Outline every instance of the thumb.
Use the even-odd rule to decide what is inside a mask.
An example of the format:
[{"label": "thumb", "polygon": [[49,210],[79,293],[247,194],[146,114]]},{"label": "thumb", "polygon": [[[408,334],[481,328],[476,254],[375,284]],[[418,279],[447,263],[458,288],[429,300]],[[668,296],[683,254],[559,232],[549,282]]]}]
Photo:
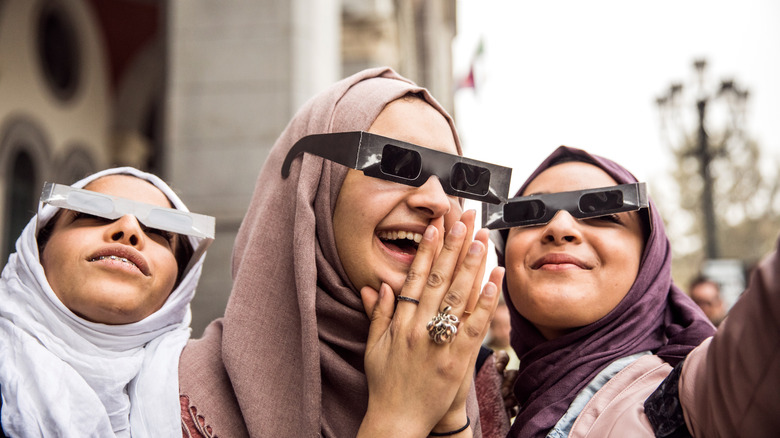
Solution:
[{"label": "thumb", "polygon": [[371,318],[374,311],[375,306],[379,299],[379,294],[376,290],[369,286],[366,286],[361,289],[360,293],[365,312],[368,317]]},{"label": "thumb", "polygon": [[[380,288],[378,298],[374,302],[373,310],[370,316],[370,324],[367,342],[367,350],[371,349],[380,339],[387,330],[391,322],[394,311],[394,294],[389,285],[383,282]],[[364,302],[364,306],[366,306],[366,301],[370,299],[371,292],[374,292],[372,288],[368,287],[361,288],[361,296]]]}]

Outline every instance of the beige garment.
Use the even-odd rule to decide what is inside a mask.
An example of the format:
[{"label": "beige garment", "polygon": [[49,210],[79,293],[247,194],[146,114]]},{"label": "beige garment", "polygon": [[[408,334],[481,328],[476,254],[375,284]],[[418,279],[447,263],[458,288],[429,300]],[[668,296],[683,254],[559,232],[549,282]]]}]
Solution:
[{"label": "beige garment", "polygon": [[[729,316],[719,328],[715,336],[706,340],[686,357],[680,377],[679,386],[680,403],[689,430],[694,437],[775,437],[780,429],[780,259],[775,252],[759,266],[748,288],[732,309]],[[569,437],[655,437],[654,432],[644,412],[644,403],[673,369],[654,354],[642,357],[622,370],[605,384],[589,401],[573,425]]]},{"label": "beige garment", "polygon": [[680,396],[684,414],[690,430],[696,437],[776,437],[780,432],[780,258],[776,251],[761,263],[752,276],[748,287],[731,310],[708,345],[704,344],[690,353],[685,362],[680,382]]},{"label": "beige garment", "polygon": [[[448,120],[460,153],[459,141],[451,118],[429,93],[386,67],[363,71],[331,86],[304,105],[279,137],[261,171],[248,211],[239,231],[233,254],[233,288],[224,317],[209,326],[202,339],[190,342],[181,357],[181,391],[216,435],[223,437],[258,436],[276,437],[355,436],[367,408],[368,395],[363,359],[369,324],[359,295],[350,284],[337,255],[331,218],[347,168],[307,153],[293,161],[288,179],[281,179],[281,165],[289,148],[303,136],[319,133],[368,130],[385,105],[409,93],[418,93]],[[476,399],[472,388],[467,406],[475,428],[475,436],[480,436]]]}]

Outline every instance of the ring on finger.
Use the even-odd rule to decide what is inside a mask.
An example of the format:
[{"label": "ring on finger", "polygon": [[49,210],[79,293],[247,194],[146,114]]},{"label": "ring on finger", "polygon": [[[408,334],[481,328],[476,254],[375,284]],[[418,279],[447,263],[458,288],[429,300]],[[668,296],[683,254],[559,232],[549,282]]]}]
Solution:
[{"label": "ring on finger", "polygon": [[420,304],[419,303],[419,300],[410,297],[399,295],[396,297],[396,301],[404,301],[412,303],[416,305]]},{"label": "ring on finger", "polygon": [[430,338],[437,344],[441,344],[451,342],[457,333],[459,321],[458,317],[449,313],[451,306],[446,306],[426,325]]}]

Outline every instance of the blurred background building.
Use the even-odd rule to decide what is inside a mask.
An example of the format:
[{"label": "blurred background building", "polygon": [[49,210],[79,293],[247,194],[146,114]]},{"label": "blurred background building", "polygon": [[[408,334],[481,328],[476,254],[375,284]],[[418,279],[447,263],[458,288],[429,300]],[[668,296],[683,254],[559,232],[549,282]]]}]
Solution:
[{"label": "blurred background building", "polygon": [[193,308],[193,335],[197,337],[209,321],[222,315],[231,287],[231,249],[260,169],[270,148],[296,110],[310,97],[334,81],[367,67],[387,65],[432,91],[447,109],[453,111],[452,42],[456,32],[456,2],[448,0],[246,0],[224,1],[194,0],[0,0],[0,257],[4,263],[14,247],[15,239],[35,212],[43,181],[71,183],[90,173],[110,166],[129,165],[156,173],[172,184],[192,210],[217,217],[217,238],[209,253]]}]

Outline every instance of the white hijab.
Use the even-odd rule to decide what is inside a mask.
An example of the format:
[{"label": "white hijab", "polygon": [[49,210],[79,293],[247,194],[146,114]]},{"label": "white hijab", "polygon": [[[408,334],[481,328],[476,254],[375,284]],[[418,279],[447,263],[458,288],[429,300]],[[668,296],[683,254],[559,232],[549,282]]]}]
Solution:
[{"label": "white hijab", "polygon": [[[190,305],[202,268],[204,254],[184,275],[161,309],[139,322],[122,325],[109,325],[90,322],[76,315],[64,306],[51,289],[39,260],[36,229],[49,221],[58,209],[49,205],[39,207],[40,225],[37,216],[31,219],[16,242],[16,253],[11,254],[0,279],[0,389],[2,393],[2,430],[11,436],[36,437],[66,436],[81,437],[163,437],[182,436],[178,383],[178,363],[180,354],[190,335]],[[109,174],[129,174],[150,182],[165,194],[176,209],[188,211],[185,205],[166,183],[156,176],[128,167],[104,170],[75,183],[73,187],[81,188],[92,181]],[[193,248],[198,244],[191,238]]]}]

